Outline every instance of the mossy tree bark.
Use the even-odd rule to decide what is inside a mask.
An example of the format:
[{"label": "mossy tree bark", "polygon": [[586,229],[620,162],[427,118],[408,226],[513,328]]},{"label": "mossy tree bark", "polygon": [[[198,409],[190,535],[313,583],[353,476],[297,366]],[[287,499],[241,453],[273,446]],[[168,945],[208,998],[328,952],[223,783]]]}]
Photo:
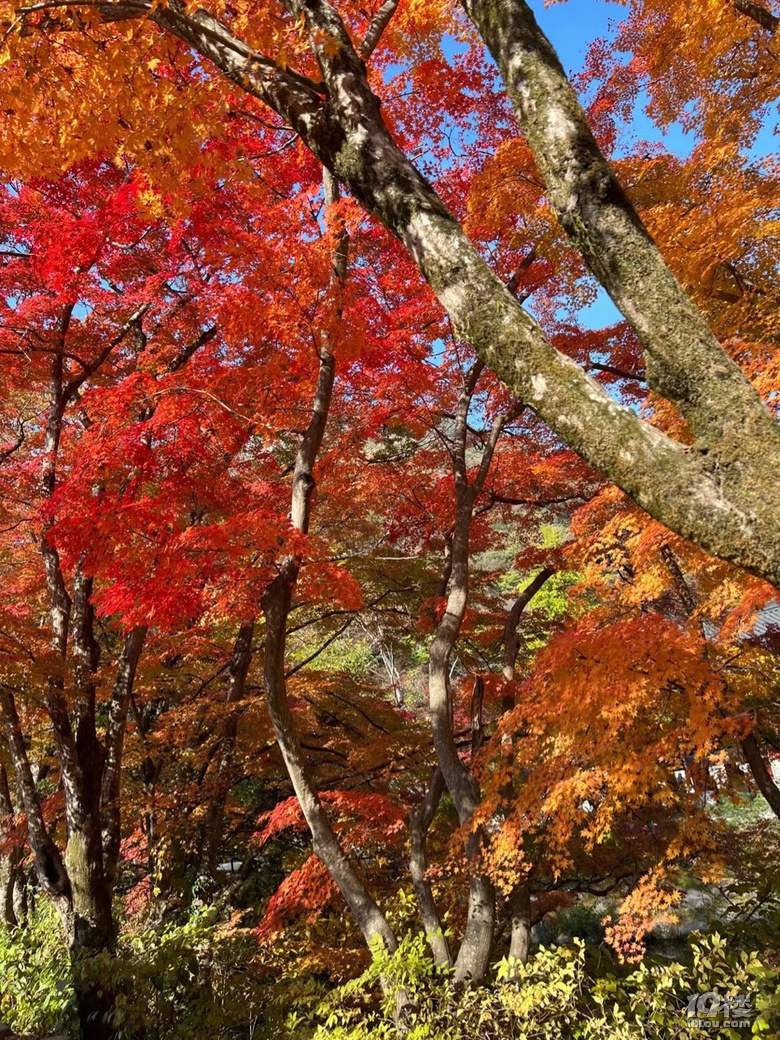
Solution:
[{"label": "mossy tree bark", "polygon": [[[278,745],[289,777],[311,835],[314,851],[329,871],[368,945],[373,949],[379,944],[392,953],[397,947],[396,937],[389,923],[343,849],[320,798],[303,749],[289,704],[285,671],[287,627],[294,592],[302,561],[294,555],[281,564],[279,573],[263,593],[262,607],[265,618],[265,640],[264,669],[267,705]],[[332,400],[336,369],[335,344],[324,334],[320,339],[318,379],[308,425],[302,436],[295,460],[291,498],[291,522],[294,529],[307,534],[311,522],[313,494],[316,486],[314,470],[326,429]],[[348,270],[349,236],[343,227],[336,239],[332,260],[331,294],[337,310]],[[326,203],[334,203],[338,197],[338,185],[327,171],[323,174]],[[406,1002],[405,994],[398,994],[399,1014]]]},{"label": "mossy tree bark", "polygon": [[[47,829],[13,689],[0,688],[0,706],[21,804],[27,819],[28,844],[34,855],[36,875],[42,890],[52,899],[74,966],[74,981],[81,1034],[84,1040],[106,1040],[111,1034],[110,1020],[113,1006],[109,979],[96,984],[84,981],[79,966],[84,957],[113,948],[115,933],[112,898],[120,836],[119,772],[129,702],[146,630],[137,628],[127,638],[119,657],[106,731],[101,737],[97,726],[96,675],[101,651],[95,635],[92,579],[79,563],[71,582],[67,583],[57,550],[50,538],[51,518],[43,526],[38,539],[48,597],[51,648],[58,662],[47,678],[43,701],[54,741],[65,805],[66,841],[62,852]],[[57,490],[59,449],[66,413],[85,381],[95,374],[129,331],[139,323],[146,308],[139,309],[91,364],[68,380],[64,364],[74,307],[70,303],[61,309],[50,366],[49,401],[46,417],[40,483],[41,499],[50,501]]]},{"label": "mossy tree bark", "polygon": [[[780,433],[775,421],[666,268],[603,158],[593,152],[592,138],[552,49],[529,25],[524,3],[466,4],[498,60],[519,112],[529,111],[527,132],[557,209],[589,261],[642,335],[655,387],[680,407],[694,430],[697,442],[687,448],[639,419],[633,411],[616,403],[597,381],[552,346],[537,323],[492,272],[440,198],[394,142],[382,118],[379,101],[368,85],[364,66],[337,12],[324,0],[297,0],[287,6],[306,22],[324,80],[317,84],[256,53],[219,21],[202,10],[190,14],[176,0],[149,15],[160,28],[179,37],[233,81],[281,115],[322,162],[360,202],[403,242],[449,315],[459,335],[473,344],[481,359],[567,443],[658,520],[711,553],[736,563],[780,587],[780,486],[774,477],[780,467]],[[106,4],[106,17],[138,17],[137,8]],[[560,123],[563,141],[559,150],[549,142]],[[535,46],[523,48],[529,33]]]}]

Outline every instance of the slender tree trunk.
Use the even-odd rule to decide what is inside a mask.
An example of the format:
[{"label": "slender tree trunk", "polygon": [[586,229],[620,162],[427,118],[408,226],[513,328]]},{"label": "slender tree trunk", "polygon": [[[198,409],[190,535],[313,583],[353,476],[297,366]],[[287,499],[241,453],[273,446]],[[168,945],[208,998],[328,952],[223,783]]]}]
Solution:
[{"label": "slender tree trunk", "polygon": [[97,872],[87,856],[82,860],[78,853],[89,845],[78,831],[72,846],[73,830],[69,836],[70,857],[66,856],[65,862],[45,825],[13,697],[8,690],[0,690],[0,700],[7,737],[28,826],[28,841],[34,854],[36,874],[42,890],[50,897],[60,919],[64,937],[73,962],[74,984],[81,1037],[85,1040],[110,1040],[109,1018],[113,1005],[109,979],[101,980],[100,985],[82,985],[80,981],[79,962],[85,954],[98,952],[110,946],[113,940],[113,920],[111,916],[110,891],[102,881],[102,861]]},{"label": "slender tree trunk", "polygon": [[117,669],[105,738],[105,757],[101,785],[102,853],[106,880],[113,886],[116,876],[121,836],[120,775],[127,721],[137,669],[147,633],[147,626],[138,626],[127,635]]},{"label": "slender tree trunk", "polygon": [[[19,923],[15,907],[15,894],[20,875],[19,865],[21,857],[21,849],[11,848],[0,852],[0,923],[13,928]],[[4,766],[0,766],[0,845],[9,839],[14,820],[14,812],[7,772]]]},{"label": "slender tree trunk", "polygon": [[[516,599],[506,617],[503,641],[502,676],[508,682],[513,682],[515,678],[519,648],[519,626],[522,616],[533,599],[555,572],[552,568],[544,567],[534,578]],[[513,888],[509,898],[510,924],[510,959],[523,963],[527,962],[530,948],[531,912],[530,882],[527,877]],[[515,707],[514,695],[506,694],[502,700],[502,711],[508,711]]]},{"label": "slender tree trunk", "polygon": [[398,945],[391,928],[344,853],[322,805],[302,749],[288,704],[284,671],[286,628],[298,565],[291,563],[265,591],[262,604],[266,620],[265,665],[265,680],[268,706],[278,745],[294,790],[311,833],[314,851],[325,865],[336,883],[367,943],[373,948],[378,940],[391,952]]},{"label": "slender tree trunk", "polygon": [[28,757],[14,698],[8,689],[0,687],[0,702],[7,739],[22,807],[27,819],[28,842],[34,857],[36,873],[42,890],[50,897],[61,918],[66,921],[70,902],[70,882],[59,850],[49,834],[43,816],[34,778]]},{"label": "slender tree trunk", "polygon": [[[288,702],[285,672],[286,642],[288,619],[300,565],[300,560],[292,558],[283,564],[278,575],[263,594],[262,603],[266,624],[264,669],[267,703],[276,738],[292,785],[311,834],[314,851],[328,869],[369,946],[374,949],[378,943],[391,952],[397,948],[396,938],[388,922],[345,854],[324,809],[302,748]],[[318,379],[311,416],[297,453],[293,477],[291,519],[294,529],[308,533],[315,483],[313,472],[327,423],[335,376],[335,359],[331,345],[324,336],[321,343]],[[347,232],[343,228],[334,251],[331,290],[339,297],[347,272],[349,242]],[[326,202],[333,203],[338,196],[338,185],[327,171],[324,177]],[[403,994],[399,998],[401,1005],[406,1001]]]},{"label": "slender tree trunk", "polygon": [[433,894],[432,885],[426,877],[427,864],[426,847],[427,835],[446,786],[441,770],[437,767],[434,773],[422,804],[411,814],[410,821],[411,843],[410,872],[415,889],[424,929],[436,963],[443,967],[452,967],[452,958],[448,941],[444,932]]},{"label": "slender tree trunk", "polygon": [[[498,418],[492,428],[476,475],[470,484],[466,459],[468,415],[475,388],[484,366],[478,361],[466,376],[456,411],[451,453],[456,493],[456,513],[449,556],[444,560],[449,579],[449,592],[444,613],[431,642],[429,669],[429,702],[435,750],[439,766],[456,808],[461,826],[466,827],[480,803],[481,795],[478,785],[460,758],[453,733],[450,679],[450,662],[468,604],[469,582],[470,531],[475,503],[487,477],[497,443],[505,423],[505,417]],[[495,918],[495,888],[477,865],[483,836],[478,832],[470,835],[467,844],[467,855],[472,867],[469,882],[469,898],[466,927],[455,965],[455,982],[479,982],[487,972],[492,949]]]},{"label": "slender tree trunk", "polygon": [[[780,789],[775,782],[774,778],[763,757],[755,732],[751,732],[748,736],[739,740],[739,745],[758,789],[764,796],[774,814],[780,819]],[[697,609],[697,596],[683,572],[675,555],[670,546],[664,545],[661,549],[661,555],[668,571],[679,600],[685,613],[689,618]]]},{"label": "slender tree trunk", "polygon": [[65,864],[71,884],[74,922],[73,950],[78,955],[83,951],[98,952],[113,945],[114,929],[111,886],[104,869],[101,823],[101,791],[106,752],[97,735],[95,675],[99,654],[94,634],[94,611],[91,600],[92,580],[84,576],[79,566],[73,582],[73,643],[75,663],[75,689],[73,702],[75,761],[72,767],[63,767],[63,776],[67,775],[70,797],[66,802],[67,842],[65,852]]},{"label": "slender tree trunk", "polygon": [[499,0],[466,2],[466,8],[495,54],[558,211],[576,233],[591,265],[636,324],[651,359],[654,383],[677,402],[697,433],[694,449],[670,439],[615,402],[600,385],[549,343],[539,325],[493,274],[434,191],[392,140],[382,119],[379,101],[368,86],[364,67],[338,14],[325,0],[290,2],[292,11],[304,17],[323,76],[322,87],[266,61],[246,61],[255,54],[219,21],[201,10],[186,16],[177,0],[150,15],[154,21],[215,63],[228,77],[283,116],[315,154],[406,246],[459,332],[520,399],[526,401],[557,434],[654,517],[708,551],[740,565],[780,586],[780,481],[780,429],[747,380],[730,361],[668,271],[597,150],[553,51],[529,20],[527,4]]},{"label": "slender tree trunk", "polygon": [[252,619],[242,622],[235,640],[226,697],[226,703],[231,710],[224,722],[219,740],[219,747],[212,792],[204,825],[200,869],[202,875],[213,882],[216,876],[217,859],[221,840],[227,799],[234,776],[234,756],[238,730],[238,716],[235,707],[244,697],[246,682],[252,656],[252,641],[255,625]]}]

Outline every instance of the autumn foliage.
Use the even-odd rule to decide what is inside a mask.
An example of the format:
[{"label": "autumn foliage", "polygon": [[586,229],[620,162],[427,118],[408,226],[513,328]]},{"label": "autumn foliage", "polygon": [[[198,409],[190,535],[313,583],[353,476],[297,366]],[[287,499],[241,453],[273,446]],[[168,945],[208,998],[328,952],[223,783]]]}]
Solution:
[{"label": "autumn foliage", "polygon": [[[51,906],[67,950],[81,1035],[96,1040],[119,1036],[123,994],[88,969],[141,933],[190,945],[235,942],[263,983],[266,1035],[278,1027],[278,989],[339,984],[365,970],[399,1027],[425,1003],[396,964],[418,956],[437,985],[486,983],[499,959],[504,980],[535,993],[530,949],[577,908],[597,906],[599,935],[620,963],[641,961],[684,910],[686,890],[777,892],[734,847],[758,848],[753,811],[771,843],[780,813],[778,538],[772,520],[780,372],[777,337],[778,161],[764,143],[778,100],[776,3],[638,0],[616,8],[610,39],[592,41],[564,117],[535,118],[566,81],[524,2],[492,18],[484,2],[213,2],[50,2],[2,7],[0,163],[0,538],[0,901],[6,926],[24,928],[31,884]],[[661,132],[683,128],[687,146],[668,147]],[[574,971],[547,952],[544,971]],[[535,96],[539,68],[556,88]],[[578,143],[556,167],[570,129]]]}]

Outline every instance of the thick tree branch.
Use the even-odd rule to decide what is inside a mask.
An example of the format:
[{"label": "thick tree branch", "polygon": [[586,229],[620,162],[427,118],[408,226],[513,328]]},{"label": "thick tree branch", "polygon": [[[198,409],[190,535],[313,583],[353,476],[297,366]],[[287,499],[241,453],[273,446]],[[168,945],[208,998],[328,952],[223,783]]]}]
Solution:
[{"label": "thick tree branch", "polygon": [[[187,15],[180,0],[154,9],[152,20],[216,64],[227,77],[274,109],[354,196],[402,240],[447,311],[459,334],[472,342],[483,361],[569,445],[636,500],[652,516],[705,549],[780,585],[780,483],[773,479],[780,466],[780,431],[754,391],[723,351],[664,264],[601,155],[557,59],[526,4],[504,0],[463,0],[495,55],[561,218],[568,222],[597,273],[610,284],[639,331],[653,367],[652,384],[681,406],[697,432],[698,442],[689,450],[645,424],[629,409],[618,406],[597,382],[552,347],[535,321],[496,279],[439,198],[390,138],[364,68],[336,11],[322,0],[296,0],[288,6],[305,19],[324,78],[323,86],[283,69],[236,38],[224,24],[202,11]],[[124,10],[120,4],[105,4],[106,15]]]},{"label": "thick tree branch", "polygon": [[780,19],[764,6],[751,0],[729,0],[738,11],[751,19],[771,34],[776,33]]},{"label": "thick tree branch", "polygon": [[[217,20],[201,12],[183,18],[174,7],[156,8],[153,20],[213,62],[232,80],[274,109],[354,196],[404,242],[462,337],[471,341],[480,356],[520,399],[526,401],[562,439],[631,496],[655,518],[714,554],[740,564],[780,586],[780,484],[773,478],[780,466],[779,437],[765,408],[685,301],[668,273],[658,276],[663,296],[675,296],[675,307],[662,306],[661,313],[686,316],[652,348],[660,362],[668,355],[681,379],[667,390],[672,400],[689,396],[708,433],[693,449],[686,448],[641,421],[631,409],[619,406],[596,381],[552,347],[539,326],[492,273],[440,199],[393,142],[381,118],[379,102],[367,85],[364,69],[337,14],[328,4],[313,0],[293,5],[308,21],[330,102],[314,86],[258,57]],[[479,4],[469,3],[469,12],[487,18],[484,34],[506,67],[518,11],[526,24],[525,5],[504,2],[488,17]],[[640,275],[655,249],[640,226],[631,231],[640,253],[638,279],[651,297],[655,288]],[[560,65],[547,44],[540,70],[551,70],[550,104],[556,101]],[[616,203],[619,227],[632,223],[619,192]],[[509,80],[520,90],[521,60]],[[564,105],[566,112],[571,92],[563,77]],[[612,263],[615,242],[611,242],[603,263]],[[578,107],[563,125],[581,119]],[[577,183],[579,166],[575,163],[571,173]],[[657,341],[655,322],[647,330]],[[323,45],[328,38],[340,46]]]},{"label": "thick tree branch", "polygon": [[395,12],[398,8],[399,0],[385,0],[374,16],[369,25],[360,48],[360,55],[363,61],[367,62],[380,41]]},{"label": "thick tree branch", "polygon": [[[702,443],[716,450],[725,438],[734,445],[743,441],[759,467],[762,461],[755,451],[756,437],[764,437],[780,455],[780,428],[738,366],[729,359],[698,310],[676,281],[600,150],[575,93],[550,42],[539,27],[530,6],[523,0],[463,0],[463,6],[477,27],[495,59],[562,226],[574,240],[590,267],[637,333],[645,350],[649,385],[679,407]],[[740,428],[736,428],[731,417],[735,406],[740,414]]]}]

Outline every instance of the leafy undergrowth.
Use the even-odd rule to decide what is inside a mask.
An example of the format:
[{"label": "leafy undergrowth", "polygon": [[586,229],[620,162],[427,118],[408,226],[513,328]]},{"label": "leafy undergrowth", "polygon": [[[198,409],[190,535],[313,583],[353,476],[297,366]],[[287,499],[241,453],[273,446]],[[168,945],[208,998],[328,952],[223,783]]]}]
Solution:
[{"label": "leafy undergrowth", "polygon": [[[606,951],[589,949],[578,939],[571,946],[541,947],[525,966],[502,960],[491,985],[456,991],[447,974],[432,964],[423,936],[409,934],[393,956],[378,955],[364,974],[336,988],[314,975],[268,973],[268,963],[247,931],[218,922],[213,911],[193,915],[186,923],[122,936],[116,956],[97,957],[76,967],[86,979],[112,981],[116,1009],[111,1023],[117,1040],[206,1040],[390,1040],[397,1036],[395,992],[408,996],[403,1030],[407,1040],[668,1040],[709,1036],[713,1031],[693,1024],[687,1013],[690,997],[712,991],[721,996],[749,996],[748,1028],[719,1028],[718,1036],[776,1035],[780,1022],[780,985],[778,974],[754,951],[733,948],[727,939],[716,934],[694,939],[688,963],[646,960],[637,967],[621,968]],[[21,1034],[36,1035],[74,1030],[72,971],[52,913],[44,904],[23,928],[0,933],[0,1018]],[[380,979],[390,984],[390,994],[382,999]]]}]

